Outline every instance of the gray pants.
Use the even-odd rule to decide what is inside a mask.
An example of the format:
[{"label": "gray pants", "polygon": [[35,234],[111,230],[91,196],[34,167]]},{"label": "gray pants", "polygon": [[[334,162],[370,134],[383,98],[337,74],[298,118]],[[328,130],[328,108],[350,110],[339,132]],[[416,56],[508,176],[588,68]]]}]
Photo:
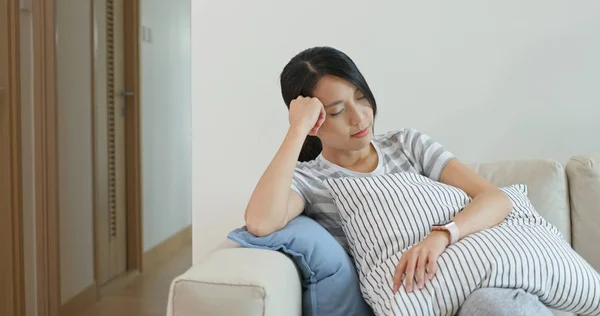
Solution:
[{"label": "gray pants", "polygon": [[462,316],[482,315],[499,316],[519,316],[523,315],[538,316],[553,316],[552,312],[543,304],[539,301],[537,296],[526,292],[520,289],[490,288],[482,288],[471,293],[458,311],[457,315]]}]

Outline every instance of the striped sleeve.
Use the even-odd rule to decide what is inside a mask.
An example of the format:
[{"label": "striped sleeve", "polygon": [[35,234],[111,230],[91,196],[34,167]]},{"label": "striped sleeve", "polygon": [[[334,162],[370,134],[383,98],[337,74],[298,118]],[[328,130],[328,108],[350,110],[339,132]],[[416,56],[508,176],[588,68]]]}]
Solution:
[{"label": "striped sleeve", "polygon": [[311,190],[310,186],[308,182],[305,178],[306,176],[305,171],[298,167],[297,167],[293,173],[291,185],[291,189],[300,195],[306,203],[311,203],[309,198]]},{"label": "striped sleeve", "polygon": [[429,136],[414,129],[403,129],[403,133],[400,133],[400,141],[403,149],[406,155],[409,156],[421,174],[435,181],[439,181],[443,170],[447,163],[455,157],[452,153],[444,149],[442,145]]}]

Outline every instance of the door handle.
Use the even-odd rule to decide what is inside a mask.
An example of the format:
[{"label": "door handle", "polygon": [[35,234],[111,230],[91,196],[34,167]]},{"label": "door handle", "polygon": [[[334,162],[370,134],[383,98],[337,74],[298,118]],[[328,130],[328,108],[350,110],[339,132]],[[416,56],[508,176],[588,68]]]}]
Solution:
[{"label": "door handle", "polygon": [[[129,91],[125,88],[122,88],[120,93],[122,98],[125,99],[128,97],[134,96],[134,92]],[[126,105],[124,101],[121,105],[121,116],[123,116],[123,118],[126,114]]]},{"label": "door handle", "polygon": [[128,91],[127,89],[123,88],[121,90],[121,97],[125,99],[126,98],[132,96],[134,96],[134,92]]}]

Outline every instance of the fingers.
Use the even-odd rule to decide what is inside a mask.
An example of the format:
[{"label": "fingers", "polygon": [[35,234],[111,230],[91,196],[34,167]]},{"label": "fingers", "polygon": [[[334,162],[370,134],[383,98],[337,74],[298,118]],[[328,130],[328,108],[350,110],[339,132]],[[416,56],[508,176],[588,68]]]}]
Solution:
[{"label": "fingers", "polygon": [[402,277],[404,273],[406,266],[406,262],[407,264],[406,258],[403,256],[399,262],[396,268],[393,279],[393,291],[394,293],[398,291],[402,282]]},{"label": "fingers", "polygon": [[313,136],[317,136],[317,133],[320,127],[320,126],[317,121],[317,124],[309,131],[309,135]]},{"label": "fingers", "polygon": [[323,106],[320,110],[319,116],[315,125],[311,130],[308,135],[315,136],[320,128],[326,119],[326,112]]},{"label": "fingers", "polygon": [[320,104],[319,115],[315,124],[311,130],[309,131],[309,135],[314,136],[316,136],[318,131],[326,119],[326,112],[323,106],[321,105]]},{"label": "fingers", "polygon": [[393,291],[394,293],[398,291],[402,283],[404,274],[405,275],[404,284],[407,293],[412,292],[415,287],[421,291],[425,286],[425,283],[427,279],[431,280],[437,271],[436,257],[427,250],[422,249],[417,252],[406,252],[401,258],[395,271],[393,278]]},{"label": "fingers", "polygon": [[309,135],[314,136],[316,136],[319,129],[322,123],[319,122],[320,118],[319,118],[313,127],[309,132]]},{"label": "fingers", "polygon": [[407,292],[412,292],[413,288],[415,273],[418,256],[415,254],[413,254],[408,258],[407,263],[406,270],[405,287]]},{"label": "fingers", "polygon": [[326,113],[323,107],[321,107],[320,113],[317,121],[315,125],[315,127],[317,130],[321,127],[324,122],[326,118]]},{"label": "fingers", "polygon": [[407,293],[412,292],[415,287],[420,290],[424,289],[427,280],[432,280],[438,269],[437,260],[439,255],[436,251],[431,249],[427,244],[420,244],[403,253],[394,273],[393,280],[393,293],[397,292],[403,281]]},{"label": "fingers", "polygon": [[322,105],[320,109],[320,114],[318,122],[317,121],[317,126],[319,127],[325,122],[327,114],[324,107]]},{"label": "fingers", "polygon": [[429,259],[427,252],[428,251],[422,250],[418,256],[416,274],[415,276],[417,284],[416,285],[419,290],[423,289],[425,280],[425,273],[426,265]]},{"label": "fingers", "polygon": [[427,270],[428,272],[428,277],[430,280],[433,279],[434,276],[437,271],[437,258],[434,257],[436,256],[430,255],[428,262],[428,266]]}]

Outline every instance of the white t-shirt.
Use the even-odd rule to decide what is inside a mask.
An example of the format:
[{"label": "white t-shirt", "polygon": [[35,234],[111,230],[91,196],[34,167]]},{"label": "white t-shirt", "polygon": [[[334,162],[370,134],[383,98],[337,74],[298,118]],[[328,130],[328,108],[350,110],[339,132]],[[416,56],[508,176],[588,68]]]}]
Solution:
[{"label": "white t-shirt", "polygon": [[349,170],[328,161],[320,154],[315,160],[304,162],[298,162],[292,180],[291,188],[303,198],[306,206],[303,214],[314,219],[334,236],[348,253],[349,249],[346,237],[341,228],[341,219],[330,195],[323,181],[328,178],[355,177],[367,177],[393,173],[408,172],[417,173],[426,176],[435,181],[439,181],[443,168],[454,156],[430,137],[413,129],[409,128],[373,136],[372,143],[378,154],[378,165],[372,173],[362,173]]}]

